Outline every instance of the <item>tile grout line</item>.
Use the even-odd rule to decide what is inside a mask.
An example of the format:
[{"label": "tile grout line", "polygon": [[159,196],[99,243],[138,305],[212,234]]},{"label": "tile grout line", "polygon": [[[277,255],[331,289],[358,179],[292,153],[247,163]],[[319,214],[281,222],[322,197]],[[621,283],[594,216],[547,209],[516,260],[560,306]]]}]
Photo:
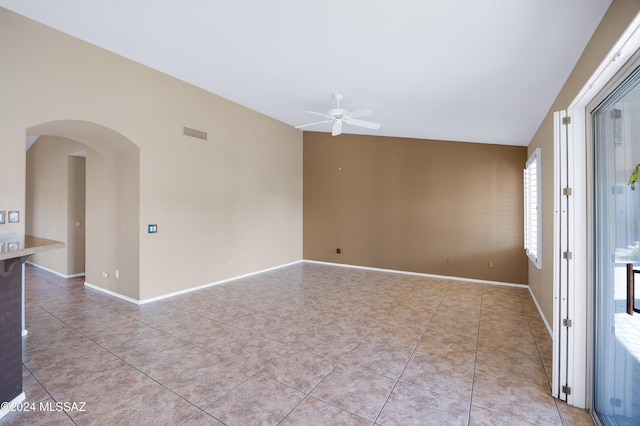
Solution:
[{"label": "tile grout line", "polygon": [[[53,401],[58,402],[58,401],[47,389],[29,368],[23,362],[22,365],[29,373],[31,376],[42,388]],[[75,425],[79,424],[68,414],[68,412],[63,410],[63,412],[69,419]]]},{"label": "tile grout line", "polygon": [[[159,385],[133,397],[119,405],[113,407],[92,420],[96,420],[112,411],[116,410],[126,404],[156,389],[160,386],[167,390],[196,408],[219,421],[221,421],[212,415],[199,406],[180,395],[140,369],[91,338],[81,331],[75,328],[46,309],[41,306],[34,303],[35,306],[58,320],[67,327],[75,331],[85,338],[123,362]],[[126,316],[141,324],[149,327],[171,337],[177,338],[171,334],[163,330],[146,323],[139,318],[136,318],[104,305],[104,304],[90,298],[91,302]],[[58,401],[42,384],[35,375],[23,362],[22,365],[27,369],[34,379],[38,382],[54,401]],[[259,373],[255,370],[254,373],[223,394],[213,402],[218,400],[257,374]],[[198,347],[215,356],[220,356],[204,348]],[[76,426],[78,423],[65,412],[65,413]],[[179,340],[189,344],[195,347],[197,346],[178,338]],[[104,375],[94,378],[93,381],[98,379]],[[186,312],[186,310],[176,307],[176,308]],[[66,287],[57,286],[66,290]],[[234,364],[243,367],[236,363],[230,361]],[[199,414],[198,413],[191,417],[190,419]],[[132,337],[131,341],[137,338]],[[185,373],[183,372],[174,376]]]},{"label": "tile grout line", "polygon": [[474,361],[473,374],[472,378],[470,399],[468,412],[467,425],[469,425],[471,421],[471,417],[473,406],[473,397],[474,393],[476,376],[478,355],[478,350],[480,342],[480,331],[482,319],[483,311],[483,305],[485,302],[485,292],[487,288],[485,285],[483,285],[481,298],[479,319],[478,320],[478,329],[476,337],[475,354]]},{"label": "tile grout line", "polygon": [[[410,286],[400,287],[402,296],[393,299],[393,307],[386,311],[385,316],[380,319],[373,325],[367,325],[367,332],[343,357],[336,359],[337,363],[331,369],[309,392],[301,392],[304,396],[296,405],[289,410],[279,422],[283,421],[291,415],[303,402],[307,398],[319,399],[311,395],[326,378],[334,372],[338,365],[344,364],[368,370],[378,375],[385,376],[387,374],[380,374],[366,366],[362,366],[345,361],[374,331],[390,314],[394,310],[399,308],[403,302],[410,301],[412,292],[420,287],[412,282]],[[64,321],[59,317],[38,304],[40,302],[45,302],[45,293],[35,293],[35,300],[39,302],[29,301],[32,306],[58,320],[63,327],[72,330],[95,344],[96,345],[158,384],[175,395],[184,400],[209,416],[216,418],[193,403],[175,392],[162,383],[142,371],[91,338],[86,335],[85,332],[94,333],[86,327],[75,328],[69,324],[78,322],[70,316],[68,319],[71,322]],[[418,353],[417,349],[432,325],[435,317],[439,311],[443,312],[446,310],[443,304],[447,295],[455,296],[452,285],[448,282],[444,292],[439,298],[440,299],[433,312],[414,345],[404,365],[398,374],[373,422],[377,422],[385,408],[390,402],[392,396],[413,358]],[[169,329],[168,324],[161,324],[162,328],[147,323],[143,320],[144,316],[138,318],[119,310],[117,305],[110,303],[108,299],[99,298],[95,299],[87,296],[87,301],[91,302],[90,305],[96,304],[104,308],[130,318],[134,320],[136,324],[142,324],[165,335],[175,338],[188,345],[202,350],[215,356],[242,367],[242,365],[236,363],[232,360],[221,356],[219,352],[211,352],[210,350],[194,344],[187,340],[183,339],[169,331],[165,331],[164,326]],[[365,303],[376,298],[393,295],[391,291],[387,292],[383,290],[393,286],[391,281],[388,285],[381,284],[381,282],[374,282],[374,287],[375,293],[369,298],[356,299],[356,287],[361,288],[354,285],[354,291],[348,291],[346,294],[346,303],[340,303],[334,298],[329,299],[328,305],[332,312],[337,312],[340,314],[333,318],[334,322],[341,315],[346,315],[350,307],[356,307],[353,303]],[[298,389],[263,374],[265,368],[273,363],[308,339],[308,335],[302,340],[293,344],[281,342],[275,338],[267,337],[250,329],[249,333],[272,341],[281,343],[288,348],[285,352],[281,353],[267,363],[256,370],[250,369],[253,373],[232,388],[228,389],[218,398],[215,401],[226,396],[227,394],[253,378],[260,376],[300,392]],[[483,285],[478,316],[478,328],[476,333],[475,356],[473,367],[473,372],[467,416],[467,425],[471,420],[471,411],[473,407],[473,401],[478,362],[480,327],[481,322],[486,312],[483,312],[483,306],[490,301],[491,294],[487,290],[487,286]],[[541,344],[545,341],[539,341],[533,334],[533,319],[532,314],[525,309],[524,312],[526,316],[528,328],[535,341],[538,357],[542,363],[548,382],[549,376],[542,361]],[[279,298],[274,300],[266,305],[262,304],[259,309],[252,309],[252,311],[259,312],[276,317],[283,318],[279,315],[270,314],[264,310],[269,308],[269,306],[278,304],[282,301]],[[69,294],[74,294],[75,289],[68,286],[63,286],[56,283],[45,280],[47,284],[53,284],[58,288],[64,290]],[[187,308],[188,304],[169,303],[170,306],[178,311],[189,312]],[[53,397],[49,392],[40,382],[29,368],[23,363],[24,367],[52,399]],[[339,407],[324,400],[319,400],[340,410],[358,417],[363,418],[361,416],[348,410]],[[229,326],[239,330],[246,330],[246,328],[239,327],[228,323],[209,318],[219,324]],[[243,293],[248,295],[252,295],[253,291],[252,287],[245,287],[235,293]],[[433,393],[446,396],[453,399],[458,399],[439,392],[423,388]],[[130,400],[136,399],[158,387],[153,388],[134,397]],[[522,294],[519,294],[519,301],[521,306],[525,305]],[[129,400],[121,405],[111,408],[108,412],[116,409],[129,402]],[[563,421],[557,402],[556,407],[559,417]],[[365,309],[358,313],[366,316],[367,310]],[[182,370],[174,376],[178,376],[189,370]],[[340,276],[339,279],[349,280],[348,276]],[[489,411],[500,414],[505,414],[490,409]],[[198,313],[198,317],[207,318],[206,316]],[[61,301],[64,301],[64,296],[60,292]],[[299,291],[302,287],[298,286],[294,290]],[[71,298],[71,303],[75,303],[75,298]],[[44,306],[48,306],[50,302],[46,302]],[[64,311],[53,309],[60,313]],[[295,296],[289,296],[284,299],[287,299]],[[215,302],[219,299],[212,298]],[[277,290],[281,287],[284,285],[279,285]],[[231,291],[228,295],[234,295]],[[90,328],[94,328],[91,322]],[[422,386],[416,385],[419,389]],[[194,414],[191,418],[198,415]],[[338,287],[333,290],[339,290]],[[55,296],[55,292],[51,292]],[[133,339],[137,339],[134,335]]]},{"label": "tile grout line", "polygon": [[[536,336],[533,332],[533,328],[531,323],[531,319],[528,311],[525,308],[525,314],[530,331],[534,339],[536,345],[536,349],[544,372],[547,379],[547,383],[550,391],[551,389],[552,378],[549,374],[544,363],[544,358],[542,355],[540,348],[540,344]],[[565,423],[563,416],[558,405],[558,399],[553,398],[554,405],[557,411],[561,424],[564,425]]]},{"label": "tile grout line", "polygon": [[378,413],[373,423],[377,424],[378,420],[399,382],[407,367],[411,361],[422,339],[426,333],[433,318],[436,314],[440,308],[442,301],[450,289],[451,285],[449,282],[447,285],[447,289],[443,295],[437,307],[426,326],[424,328],[420,337],[414,347],[411,353],[402,370],[395,381],[394,385],[392,387],[390,392]]},{"label": "tile grout line", "polygon": [[[309,392],[305,394],[305,398],[302,399],[279,423],[283,422],[307,397],[313,398],[328,404],[342,411],[349,413],[358,417],[364,419],[364,418],[357,414],[339,407],[332,403],[315,397],[310,394],[316,389],[317,389],[320,384],[335,371],[335,370],[349,355],[371,332],[370,330],[345,356],[338,360],[335,366],[325,375],[323,379],[318,382]],[[301,344],[311,336],[307,336],[305,339],[292,347],[291,349]],[[330,358],[324,355],[315,353],[315,354],[326,358]]]}]

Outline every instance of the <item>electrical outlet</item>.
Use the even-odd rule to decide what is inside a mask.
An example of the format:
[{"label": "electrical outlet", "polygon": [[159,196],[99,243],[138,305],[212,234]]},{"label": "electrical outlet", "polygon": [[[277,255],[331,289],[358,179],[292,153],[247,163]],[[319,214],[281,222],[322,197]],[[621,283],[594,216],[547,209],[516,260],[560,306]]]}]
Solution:
[{"label": "electrical outlet", "polygon": [[494,264],[493,262],[489,262],[489,265],[488,265],[490,269],[493,269],[494,268]]},{"label": "electrical outlet", "polygon": [[119,269],[116,269],[114,275],[115,278],[118,279],[120,278],[120,274]]},{"label": "electrical outlet", "polygon": [[148,234],[157,233],[157,224],[149,224],[148,227]]},{"label": "electrical outlet", "polygon": [[341,249],[339,248],[337,248],[336,251],[337,254],[341,254]]}]

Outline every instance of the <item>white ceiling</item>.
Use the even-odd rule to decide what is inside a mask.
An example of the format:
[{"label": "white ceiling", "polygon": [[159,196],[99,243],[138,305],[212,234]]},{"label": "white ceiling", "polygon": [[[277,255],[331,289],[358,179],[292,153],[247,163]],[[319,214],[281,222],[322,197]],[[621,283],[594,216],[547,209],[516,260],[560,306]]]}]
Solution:
[{"label": "white ceiling", "polygon": [[[310,110],[325,112],[333,106],[332,93],[345,95],[340,107],[351,110],[369,107],[376,113],[364,119],[383,123],[378,131],[345,126],[344,133],[351,133],[517,145],[527,145],[533,136],[612,0],[185,0],[0,0],[1,6],[190,83],[293,126],[318,121],[318,117],[304,112]],[[330,132],[330,123],[305,129]]]}]

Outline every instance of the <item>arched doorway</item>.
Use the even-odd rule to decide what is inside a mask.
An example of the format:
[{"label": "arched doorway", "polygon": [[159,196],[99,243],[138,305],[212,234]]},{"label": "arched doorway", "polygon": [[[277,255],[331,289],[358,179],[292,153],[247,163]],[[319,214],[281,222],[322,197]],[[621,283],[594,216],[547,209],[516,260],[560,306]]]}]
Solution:
[{"label": "arched doorway", "polygon": [[[132,299],[139,298],[139,149],[131,140],[114,130],[98,124],[79,120],[59,120],[36,125],[27,129],[27,138],[37,140],[29,149],[27,156],[26,229],[40,236],[64,241],[68,247],[58,254],[33,258],[31,262],[65,276],[78,275],[78,258],[82,255],[85,278],[85,282]],[[80,237],[84,238],[84,244],[78,243]],[[79,159],[79,151],[85,155]],[[78,195],[82,190],[84,197]]]}]

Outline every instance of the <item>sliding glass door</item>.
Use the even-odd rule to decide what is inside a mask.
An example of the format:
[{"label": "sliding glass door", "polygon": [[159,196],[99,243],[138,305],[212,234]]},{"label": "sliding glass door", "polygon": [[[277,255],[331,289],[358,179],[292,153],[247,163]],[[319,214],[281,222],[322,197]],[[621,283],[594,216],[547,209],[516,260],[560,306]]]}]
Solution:
[{"label": "sliding glass door", "polygon": [[[635,184],[633,175],[636,165],[640,163],[640,73],[637,69],[592,112],[592,120],[594,135],[594,169],[595,173],[594,192],[594,287],[594,410],[601,422],[606,425],[640,425],[640,313],[633,311],[633,302],[640,312],[640,176]],[[628,283],[635,277],[638,284],[635,291],[636,299],[631,301],[629,314],[627,304],[629,288]]]}]

